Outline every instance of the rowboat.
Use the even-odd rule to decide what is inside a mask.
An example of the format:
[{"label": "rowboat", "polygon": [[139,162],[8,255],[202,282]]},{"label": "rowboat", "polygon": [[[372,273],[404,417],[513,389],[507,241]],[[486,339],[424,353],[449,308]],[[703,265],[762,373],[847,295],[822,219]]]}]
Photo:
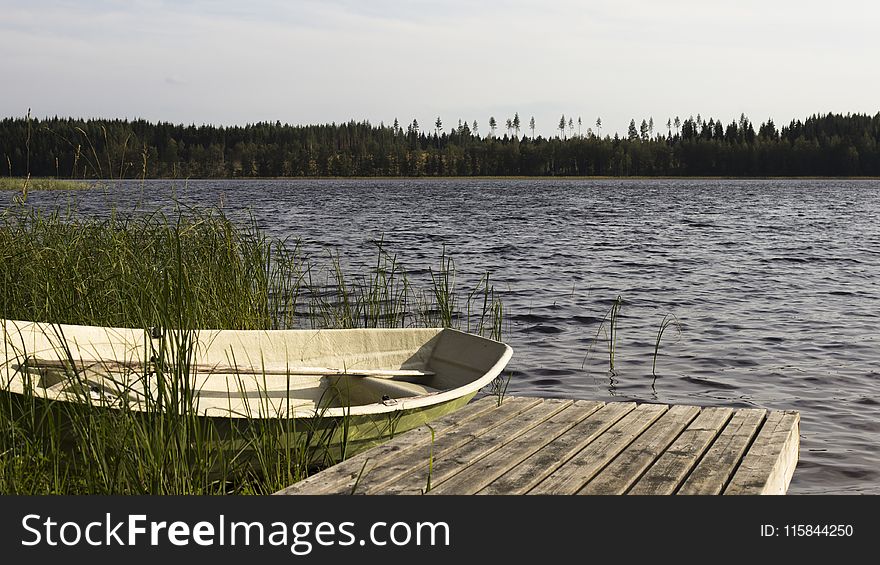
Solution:
[{"label": "rowboat", "polygon": [[211,421],[227,431],[261,421],[292,423],[293,433],[321,436],[324,445],[345,441],[347,453],[353,453],[462,407],[500,374],[513,354],[509,345],[449,328],[402,329],[292,330],[163,330],[155,328],[112,328],[4,320],[0,348],[0,391],[16,396],[34,398],[52,405],[90,405],[101,409],[140,412],[176,410]]}]

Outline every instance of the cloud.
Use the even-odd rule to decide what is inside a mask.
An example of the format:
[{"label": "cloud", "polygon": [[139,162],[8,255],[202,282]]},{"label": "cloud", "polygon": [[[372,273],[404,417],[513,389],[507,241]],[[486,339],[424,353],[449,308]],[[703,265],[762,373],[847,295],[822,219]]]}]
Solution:
[{"label": "cloud", "polygon": [[654,117],[656,124],[676,115],[700,114],[730,120],[744,112],[758,121],[772,115],[777,123],[821,111],[876,112],[872,93],[880,89],[880,75],[863,71],[873,66],[873,30],[878,8],[849,0],[839,0],[831,12],[820,2],[673,0],[661,3],[647,0],[502,0],[479,2],[460,0],[316,0],[209,1],[0,0],[0,74],[5,80],[0,115],[16,115],[31,105],[37,114],[149,118],[182,122],[242,123],[266,120],[305,123],[357,120],[433,123],[439,114],[445,124],[477,120],[485,132],[488,117],[535,116],[540,134],[553,135],[560,114],[603,119],[605,132],[625,131],[630,118]]}]

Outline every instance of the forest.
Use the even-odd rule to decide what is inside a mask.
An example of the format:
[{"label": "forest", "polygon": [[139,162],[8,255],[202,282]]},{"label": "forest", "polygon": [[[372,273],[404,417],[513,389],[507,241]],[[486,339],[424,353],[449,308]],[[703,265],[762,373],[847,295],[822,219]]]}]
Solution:
[{"label": "forest", "polygon": [[489,118],[487,132],[481,136],[479,122],[460,121],[447,129],[440,118],[425,128],[417,122],[373,125],[367,121],[313,125],[294,125],[266,122],[230,127],[114,119],[34,118],[29,115],[0,120],[0,175],[69,178],[173,178],[504,176],[712,176],[735,177],[798,176],[848,177],[880,176],[880,114],[819,114],[778,127],[771,118],[756,127],[744,114],[728,123],[712,118],[676,117],[655,125],[653,118],[631,121],[626,136],[602,134],[601,118],[586,126],[583,120],[562,115],[553,137],[535,136],[534,117],[525,126],[517,113],[501,126],[494,116]]}]

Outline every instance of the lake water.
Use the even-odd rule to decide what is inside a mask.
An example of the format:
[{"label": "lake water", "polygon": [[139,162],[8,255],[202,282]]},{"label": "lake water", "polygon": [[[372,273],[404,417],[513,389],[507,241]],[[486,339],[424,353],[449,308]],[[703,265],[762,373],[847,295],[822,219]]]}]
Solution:
[{"label": "lake water", "polygon": [[[76,198],[80,211],[101,214],[111,201],[120,208],[167,206],[173,194],[180,201],[206,206],[222,204],[233,216],[249,210],[261,226],[277,237],[300,237],[306,250],[317,255],[336,249],[347,264],[364,267],[375,257],[377,239],[415,274],[437,266],[443,245],[455,259],[461,293],[488,270],[503,296],[507,321],[505,339],[514,349],[509,393],[545,396],[799,410],[802,417],[801,457],[790,488],[791,493],[880,493],[880,181],[724,180],[452,180],[213,181],[121,183],[110,192],[31,193],[30,202],[44,207]],[[591,348],[602,320],[618,295],[622,298],[614,370],[610,372],[606,343]],[[654,377],[651,370],[657,331],[667,313],[676,317],[682,329],[668,328],[661,343]],[[0,205],[9,205],[11,194],[0,194]]]}]

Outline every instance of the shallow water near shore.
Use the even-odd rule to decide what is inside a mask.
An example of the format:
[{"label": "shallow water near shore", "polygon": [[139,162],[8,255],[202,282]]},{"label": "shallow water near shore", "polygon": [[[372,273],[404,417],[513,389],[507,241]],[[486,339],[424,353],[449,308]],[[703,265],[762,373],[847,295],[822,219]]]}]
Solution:
[{"label": "shallow water near shore", "polygon": [[[176,201],[197,206],[222,206],[229,216],[246,221],[249,215],[273,237],[300,238],[304,251],[319,259],[335,252],[353,274],[373,266],[378,240],[415,277],[428,277],[428,268],[438,268],[443,246],[454,259],[460,300],[488,270],[505,306],[505,339],[514,349],[509,394],[799,410],[801,414],[801,456],[789,493],[880,493],[880,315],[880,181],[818,180],[362,180],[160,181],[109,183],[109,190],[30,193],[28,204],[48,208],[73,205],[84,215],[104,215],[112,205],[121,210],[168,208]],[[613,371],[609,370],[608,344],[601,323],[619,294],[621,298]],[[671,325],[663,335],[653,376],[654,346],[661,323],[667,314],[676,316],[682,331]],[[13,194],[1,193],[0,206],[11,206]]]}]

